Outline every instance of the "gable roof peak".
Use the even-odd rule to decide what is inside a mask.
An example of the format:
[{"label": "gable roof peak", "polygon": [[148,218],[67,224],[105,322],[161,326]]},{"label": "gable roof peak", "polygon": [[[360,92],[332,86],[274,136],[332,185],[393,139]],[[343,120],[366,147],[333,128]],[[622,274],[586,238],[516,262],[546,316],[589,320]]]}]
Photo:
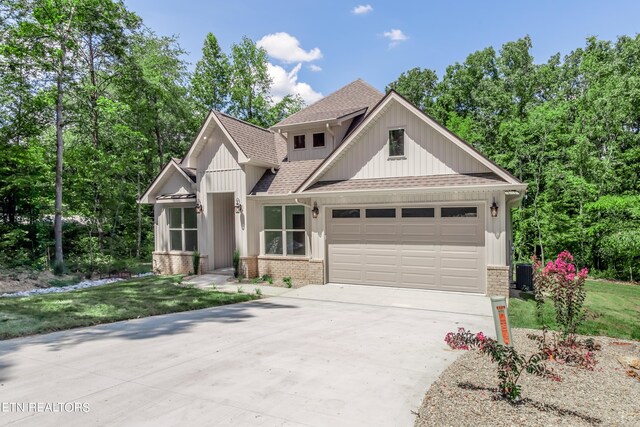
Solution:
[{"label": "gable roof peak", "polygon": [[273,128],[284,128],[290,126],[316,122],[331,121],[364,110],[369,111],[383,98],[384,94],[362,79],[360,77],[307,107],[295,113],[273,126]]}]

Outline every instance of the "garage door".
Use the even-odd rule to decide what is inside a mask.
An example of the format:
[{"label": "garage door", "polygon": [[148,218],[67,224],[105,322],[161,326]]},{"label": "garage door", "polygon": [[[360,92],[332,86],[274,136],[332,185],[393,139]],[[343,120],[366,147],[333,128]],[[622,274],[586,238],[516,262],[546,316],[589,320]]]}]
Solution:
[{"label": "garage door", "polygon": [[452,291],[485,293],[485,281],[484,220],[480,206],[440,206],[414,207],[339,208],[329,209],[328,228],[329,281],[335,283],[393,286]]}]

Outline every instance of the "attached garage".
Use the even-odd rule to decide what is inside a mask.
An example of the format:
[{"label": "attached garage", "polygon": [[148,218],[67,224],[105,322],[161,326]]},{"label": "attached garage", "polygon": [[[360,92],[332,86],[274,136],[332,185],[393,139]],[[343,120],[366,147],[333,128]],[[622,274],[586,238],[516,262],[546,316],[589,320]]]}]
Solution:
[{"label": "attached garage", "polygon": [[478,205],[443,205],[436,206],[346,207],[328,209],[327,221],[328,269],[329,282],[336,283],[390,286],[461,292],[486,293],[486,279],[484,210]]}]

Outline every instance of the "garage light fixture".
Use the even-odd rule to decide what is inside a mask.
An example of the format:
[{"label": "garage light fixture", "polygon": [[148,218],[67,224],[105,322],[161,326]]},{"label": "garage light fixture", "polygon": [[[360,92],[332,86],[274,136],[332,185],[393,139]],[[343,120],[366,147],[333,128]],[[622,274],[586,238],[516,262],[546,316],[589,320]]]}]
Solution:
[{"label": "garage light fixture", "polygon": [[195,210],[196,214],[201,214],[203,210],[203,207],[200,201],[198,200],[196,201]]},{"label": "garage light fixture", "polygon": [[243,209],[242,205],[239,198],[236,198],[235,207],[234,205],[235,211],[235,213],[238,214],[242,213]]},{"label": "garage light fixture", "polygon": [[316,201],[314,204],[312,210],[312,216],[314,219],[318,218],[319,212],[319,208]]},{"label": "garage light fixture", "polygon": [[494,200],[492,205],[490,207],[491,216],[495,218],[496,217],[498,216],[498,206]]}]

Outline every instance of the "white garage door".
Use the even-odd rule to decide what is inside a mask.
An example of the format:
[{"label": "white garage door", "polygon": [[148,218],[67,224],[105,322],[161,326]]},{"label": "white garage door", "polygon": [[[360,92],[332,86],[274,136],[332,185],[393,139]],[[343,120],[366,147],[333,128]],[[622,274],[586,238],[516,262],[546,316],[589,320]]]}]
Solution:
[{"label": "white garage door", "polygon": [[329,282],[336,283],[393,286],[453,291],[485,293],[485,262],[483,210],[478,206],[432,206],[426,207],[329,208],[328,227]]}]

